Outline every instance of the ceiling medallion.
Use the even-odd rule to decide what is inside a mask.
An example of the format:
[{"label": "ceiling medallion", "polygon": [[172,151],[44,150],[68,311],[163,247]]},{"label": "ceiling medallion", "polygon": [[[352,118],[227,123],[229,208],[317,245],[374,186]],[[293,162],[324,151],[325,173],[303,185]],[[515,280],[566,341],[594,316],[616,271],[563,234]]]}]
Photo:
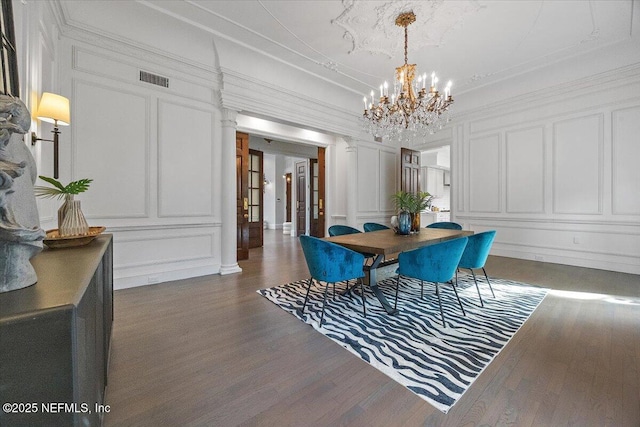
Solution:
[{"label": "ceiling medallion", "polygon": [[380,87],[379,99],[376,103],[374,91],[371,91],[370,98],[364,97],[364,110],[363,119],[366,130],[376,137],[410,140],[415,136],[424,136],[432,134],[441,129],[449,121],[448,108],[454,102],[451,93],[451,81],[446,85],[443,96],[437,89],[438,79],[432,71],[430,85],[427,92],[427,74],[418,75],[416,80],[416,64],[408,64],[407,52],[408,48],[408,26],[415,22],[416,18],[413,11],[399,14],[394,24],[404,28],[404,65],[396,68],[395,77],[391,99],[389,95],[389,87],[386,81]]}]

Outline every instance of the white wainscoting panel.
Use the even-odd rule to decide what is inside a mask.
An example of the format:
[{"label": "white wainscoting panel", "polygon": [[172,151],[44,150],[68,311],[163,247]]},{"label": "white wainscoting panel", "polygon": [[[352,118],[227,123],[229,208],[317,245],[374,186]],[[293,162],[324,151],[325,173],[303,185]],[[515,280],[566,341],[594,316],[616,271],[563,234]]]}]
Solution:
[{"label": "white wainscoting panel", "polygon": [[398,158],[396,152],[382,151],[381,149],[380,154],[380,171],[379,198],[380,202],[379,206],[379,210],[384,212],[395,211],[395,206],[391,196],[396,192],[398,171]]},{"label": "white wainscoting panel", "polygon": [[501,154],[500,135],[496,134],[483,137],[471,138],[469,142],[469,178],[470,212],[476,212],[499,213],[501,210]]},{"label": "white wainscoting panel", "polygon": [[380,150],[368,147],[360,144],[357,151],[358,195],[358,212],[377,212],[379,208],[379,192],[376,184],[380,181],[380,168],[375,166],[380,165]]},{"label": "white wainscoting panel", "polygon": [[553,212],[569,214],[602,214],[603,139],[603,114],[597,114],[574,118],[554,123],[553,130]]},{"label": "white wainscoting panel", "polygon": [[171,228],[169,227],[127,228],[114,231],[114,265],[114,288],[119,289],[130,287],[157,283],[208,274],[214,274],[219,272],[220,262],[219,255],[219,224]]},{"label": "white wainscoting panel", "polygon": [[90,190],[82,195],[82,208],[87,218],[123,218],[144,217],[148,216],[148,168],[149,150],[148,123],[149,111],[147,98],[113,86],[101,85],[74,79],[72,110],[73,132],[73,179],[92,178]]},{"label": "white wainscoting panel", "polygon": [[544,128],[539,126],[534,128],[506,132],[506,212],[511,213],[544,213],[544,181],[545,171]]},{"label": "white wainscoting panel", "polygon": [[613,190],[612,195],[612,213],[622,215],[640,215],[640,106],[617,110],[612,113],[612,158],[613,162],[612,179]]},{"label": "white wainscoting panel", "polygon": [[212,216],[212,136],[213,112],[160,100],[158,104],[158,217]]}]

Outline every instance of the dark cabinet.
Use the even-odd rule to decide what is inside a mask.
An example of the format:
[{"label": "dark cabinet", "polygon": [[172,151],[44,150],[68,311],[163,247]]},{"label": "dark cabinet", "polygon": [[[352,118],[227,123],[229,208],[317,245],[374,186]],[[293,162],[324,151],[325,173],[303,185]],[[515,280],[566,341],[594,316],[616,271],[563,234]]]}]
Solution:
[{"label": "dark cabinet", "polygon": [[113,256],[111,235],[102,235],[84,247],[50,250],[45,250],[31,260],[38,275],[38,283],[27,288],[0,294],[0,404],[14,404],[10,411],[0,410],[0,426],[22,425],[45,426],[97,426],[101,425],[105,389],[107,381],[108,359],[113,318]]}]

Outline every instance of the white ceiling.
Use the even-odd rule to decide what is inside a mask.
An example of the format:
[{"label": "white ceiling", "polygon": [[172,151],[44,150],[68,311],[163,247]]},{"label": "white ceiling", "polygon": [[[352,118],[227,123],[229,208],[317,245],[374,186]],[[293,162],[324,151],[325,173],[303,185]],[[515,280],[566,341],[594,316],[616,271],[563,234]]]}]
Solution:
[{"label": "white ceiling", "polygon": [[400,12],[413,10],[418,20],[409,27],[409,63],[416,63],[420,73],[436,71],[441,81],[453,80],[455,93],[464,92],[569,58],[628,41],[638,29],[633,27],[633,15],[637,13],[638,4],[631,0],[556,0],[550,1],[536,0],[486,1],[478,0],[370,1],[355,0],[285,1],[260,0],[228,1],[189,0],[185,1],[143,0],[143,4],[216,34],[220,34],[328,79],[359,93],[365,93],[387,80],[391,82],[395,68],[403,63],[403,29],[394,25],[395,18]]}]

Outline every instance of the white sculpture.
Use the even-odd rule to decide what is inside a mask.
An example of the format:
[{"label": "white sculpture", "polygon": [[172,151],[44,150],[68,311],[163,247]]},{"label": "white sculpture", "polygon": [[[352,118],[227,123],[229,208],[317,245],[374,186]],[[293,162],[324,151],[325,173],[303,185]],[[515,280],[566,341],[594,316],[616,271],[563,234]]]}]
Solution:
[{"label": "white sculpture", "polygon": [[23,288],[34,284],[38,279],[29,259],[42,250],[42,242],[46,233],[40,228],[38,211],[33,190],[33,185],[37,177],[36,164],[30,152],[24,143],[22,137],[30,128],[31,116],[27,108],[19,99],[0,94],[0,293]]}]

